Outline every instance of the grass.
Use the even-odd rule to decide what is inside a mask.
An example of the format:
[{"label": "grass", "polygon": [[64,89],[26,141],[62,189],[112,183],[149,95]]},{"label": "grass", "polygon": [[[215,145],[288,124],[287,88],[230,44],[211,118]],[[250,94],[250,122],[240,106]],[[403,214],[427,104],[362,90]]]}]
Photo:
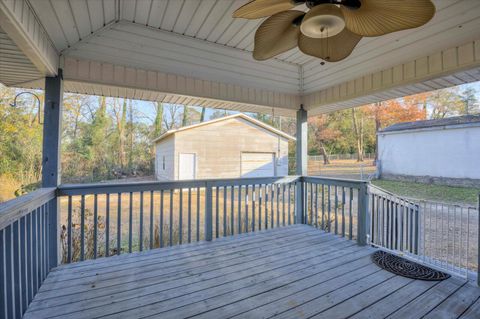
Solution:
[{"label": "grass", "polygon": [[402,196],[419,199],[433,200],[442,202],[474,205],[474,206],[478,204],[478,197],[480,192],[480,188],[462,187],[458,187],[439,185],[428,184],[400,181],[378,180],[373,180],[372,183],[377,186],[400,196]]}]

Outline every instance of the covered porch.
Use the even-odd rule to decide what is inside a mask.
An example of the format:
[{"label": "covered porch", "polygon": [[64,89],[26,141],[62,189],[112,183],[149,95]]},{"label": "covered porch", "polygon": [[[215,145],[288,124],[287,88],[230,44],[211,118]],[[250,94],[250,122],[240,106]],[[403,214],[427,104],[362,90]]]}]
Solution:
[{"label": "covered porch", "polygon": [[[378,215],[377,201],[365,182],[307,176],[307,120],[310,116],[412,94],[480,80],[480,4],[473,1],[434,1],[437,13],[429,23],[420,28],[362,40],[352,56],[340,63],[321,62],[294,49],[262,63],[252,59],[253,40],[258,21],[233,20],[232,12],[247,1],[137,1],[115,0],[93,1],[4,1],[0,2],[0,82],[11,87],[45,89],[42,185],[41,189],[0,205],[0,318],[101,317],[219,317],[339,317],[477,318],[480,314],[480,291],[466,275],[459,276],[454,264],[453,277],[441,282],[426,282],[404,278],[378,268],[370,261],[375,225],[373,217]],[[174,182],[62,185],[60,160],[63,92],[110,96],[296,117],[296,175],[288,177],[198,180]],[[396,253],[418,255],[419,240],[406,230],[406,236],[394,239],[406,247]],[[397,201],[397,205],[404,214],[419,213],[407,201]],[[393,239],[393,228],[382,227],[381,235]],[[421,224],[406,220],[405,229]],[[432,256],[430,265],[443,269]],[[472,271],[462,262],[461,271]],[[142,204],[131,204],[134,197]]]}]

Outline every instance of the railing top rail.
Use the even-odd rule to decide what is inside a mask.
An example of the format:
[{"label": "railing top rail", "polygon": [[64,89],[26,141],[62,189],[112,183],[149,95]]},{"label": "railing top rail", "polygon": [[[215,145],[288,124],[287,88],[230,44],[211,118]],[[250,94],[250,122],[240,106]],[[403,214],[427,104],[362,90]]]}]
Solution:
[{"label": "railing top rail", "polygon": [[26,215],[33,210],[52,199],[54,199],[56,195],[56,188],[42,188],[27,194],[0,204],[0,229],[3,229],[15,221]]},{"label": "railing top rail", "polygon": [[364,185],[366,185],[370,182],[360,180],[348,179],[330,178],[326,177],[308,176],[304,176],[303,179],[305,182],[314,183],[319,183],[327,185],[335,185],[345,187],[359,188]]},{"label": "railing top rail", "polygon": [[59,185],[58,190],[58,196],[65,196],[84,195],[95,194],[118,193],[132,192],[168,190],[173,189],[191,188],[211,186],[211,187],[236,186],[244,185],[280,183],[290,183],[301,179],[297,176],[287,176],[285,177],[270,177],[248,178],[220,179],[189,180],[181,181],[171,181],[161,182],[157,181],[139,182],[115,183],[72,184]]}]

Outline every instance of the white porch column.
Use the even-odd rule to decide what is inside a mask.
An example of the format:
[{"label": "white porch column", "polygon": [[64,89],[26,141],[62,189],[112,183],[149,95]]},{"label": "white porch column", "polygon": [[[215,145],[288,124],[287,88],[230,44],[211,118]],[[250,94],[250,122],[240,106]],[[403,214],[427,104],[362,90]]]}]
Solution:
[{"label": "white porch column", "polygon": [[[297,111],[296,122],[296,174],[300,176],[307,176],[307,141],[308,137],[307,132],[308,127],[307,124],[307,111],[303,109],[303,104],[300,109]],[[297,184],[296,197],[296,223],[304,223],[304,207],[305,209],[304,200],[304,184],[302,180]]]},{"label": "white porch column", "polygon": [[[63,82],[62,71],[60,68],[56,77],[46,77],[45,84],[45,96],[43,134],[42,171],[42,187],[57,187],[60,183],[61,176],[60,171],[61,132],[62,128],[63,92]],[[49,245],[49,268],[59,265],[60,256],[59,241],[60,235],[60,213],[59,211],[58,198],[50,202],[48,218],[49,218],[49,236],[48,241]]]}]

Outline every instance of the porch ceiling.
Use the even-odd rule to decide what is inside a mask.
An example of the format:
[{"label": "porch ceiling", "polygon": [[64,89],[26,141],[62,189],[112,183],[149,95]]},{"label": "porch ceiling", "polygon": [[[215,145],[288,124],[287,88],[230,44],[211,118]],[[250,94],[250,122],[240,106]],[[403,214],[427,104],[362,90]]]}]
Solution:
[{"label": "porch ceiling", "polygon": [[[94,81],[90,75],[83,74],[81,69],[66,71],[66,87],[74,92],[110,95],[113,87],[126,92],[130,89],[130,97],[181,102],[191,98],[190,103],[212,103],[216,101],[218,107],[242,110],[259,108],[261,112],[271,111],[273,107],[289,114],[303,102],[312,114],[354,105],[377,98],[402,96],[403,92],[417,91],[426,86],[423,82],[467,71],[480,66],[480,56],[474,56],[474,63],[436,74],[420,79],[412,78],[408,83],[403,81],[396,91],[389,89],[372,92],[358,92],[356,99],[348,98],[322,102],[312,97],[353,80],[417,60],[479,39],[480,19],[480,2],[472,0],[433,0],[437,9],[435,17],[423,27],[399,32],[376,38],[363,38],[351,56],[341,62],[320,64],[321,60],[306,56],[295,48],[273,59],[261,62],[253,60],[251,56],[255,31],[261,20],[233,19],[230,13],[248,1],[244,0],[107,0],[97,1],[40,0],[28,2],[51,39],[53,44],[60,54],[60,66],[68,68],[66,61],[76,60],[77,68],[95,61],[112,68],[130,68],[133,73],[150,72],[173,75],[181,81],[202,81],[207,86],[224,84],[240,94],[209,95],[200,89],[197,95],[187,90],[163,90],[159,87],[141,87],[117,81]],[[460,77],[462,84],[477,79],[469,75]],[[452,85],[450,81],[440,80],[443,87]],[[25,86],[38,86],[38,82],[29,82]],[[418,84],[415,90],[405,89]],[[305,5],[297,8],[305,11]],[[350,103],[342,104],[343,99]]]}]

